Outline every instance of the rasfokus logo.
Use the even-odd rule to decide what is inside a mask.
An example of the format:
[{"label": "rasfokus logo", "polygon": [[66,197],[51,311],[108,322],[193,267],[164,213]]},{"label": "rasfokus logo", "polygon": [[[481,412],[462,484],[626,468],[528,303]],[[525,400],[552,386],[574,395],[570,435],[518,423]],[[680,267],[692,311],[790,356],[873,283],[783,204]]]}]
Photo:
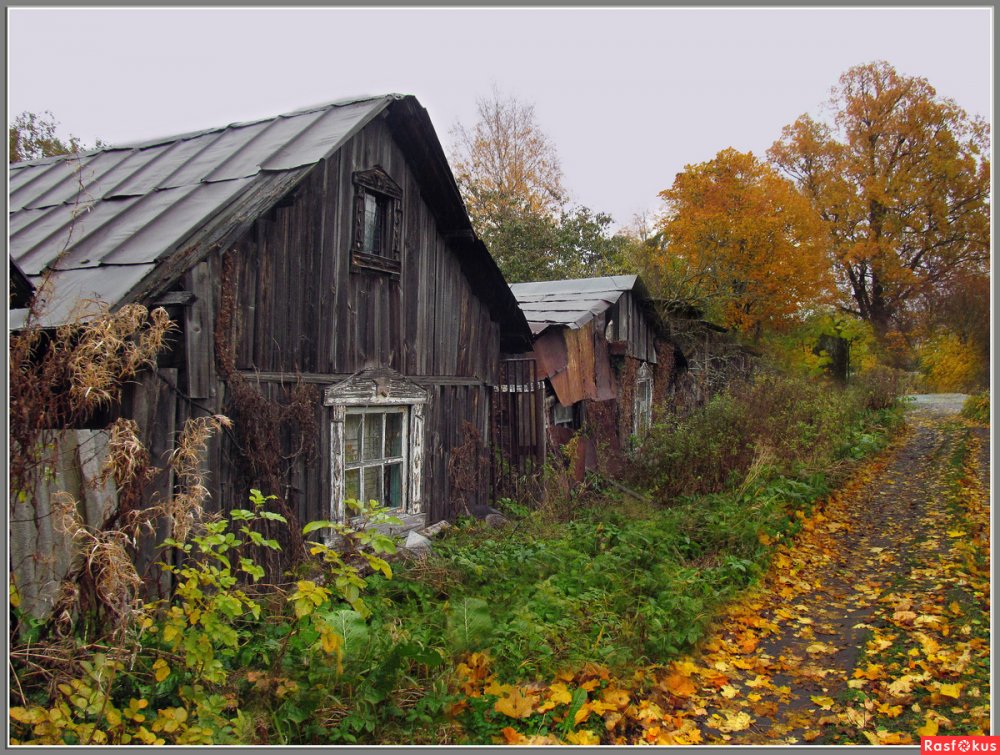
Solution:
[{"label": "rasfokus logo", "polygon": [[975,753],[995,753],[1000,752],[1000,736],[926,736],[921,738],[921,753],[955,753],[959,755],[971,755]]}]

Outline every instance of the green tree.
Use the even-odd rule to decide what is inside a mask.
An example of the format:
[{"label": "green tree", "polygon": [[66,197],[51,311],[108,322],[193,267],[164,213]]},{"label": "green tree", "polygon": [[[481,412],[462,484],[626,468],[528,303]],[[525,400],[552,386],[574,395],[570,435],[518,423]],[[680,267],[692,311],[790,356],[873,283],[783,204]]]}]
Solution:
[{"label": "green tree", "polygon": [[902,75],[884,61],[850,68],[832,92],[833,123],[822,123],[805,114],[787,128],[768,153],[771,160],[800,186],[827,223],[831,249],[845,308],[871,323],[881,341],[892,341],[892,333],[906,328],[906,320],[921,297],[951,281],[962,272],[983,271],[988,260],[990,204],[989,126],[980,118],[970,118],[954,101],[940,97],[926,79]]},{"label": "green tree", "polygon": [[9,126],[9,163],[14,163],[58,155],[71,154],[81,151],[81,141],[76,137],[71,135],[65,139],[57,135],[58,123],[51,112],[47,111],[37,114],[25,110],[17,116]]}]

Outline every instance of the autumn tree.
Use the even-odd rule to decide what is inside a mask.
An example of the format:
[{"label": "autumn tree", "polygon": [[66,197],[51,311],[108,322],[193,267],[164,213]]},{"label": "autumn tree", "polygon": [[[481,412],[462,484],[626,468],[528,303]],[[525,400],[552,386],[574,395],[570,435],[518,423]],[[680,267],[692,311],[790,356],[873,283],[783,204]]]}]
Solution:
[{"label": "autumn tree", "polygon": [[823,226],[807,198],[771,167],[751,154],[725,149],[709,162],[689,166],[677,176],[672,187],[660,193],[667,209],[647,260],[650,280],[659,297],[692,303],[714,314],[723,324],[758,338],[764,328],[780,328],[804,306],[822,299],[829,286],[828,265],[823,246]]},{"label": "autumn tree", "polygon": [[503,96],[495,87],[490,97],[477,100],[477,123],[470,129],[459,123],[451,131],[453,143],[452,163],[456,178],[474,225],[479,231],[485,231],[518,213],[553,218],[557,216],[565,201],[566,193],[562,183],[561,165],[554,145],[538,124],[533,105],[521,102],[512,96]]},{"label": "autumn tree", "polygon": [[990,171],[988,126],[982,119],[969,117],[955,102],[941,97],[925,79],[899,74],[889,63],[877,62],[848,69],[832,92],[833,123],[825,123],[804,115],[787,127],[768,153],[771,160],[800,186],[829,226],[829,244],[846,309],[869,321],[882,341],[899,328],[920,298],[964,272],[984,270],[988,260]]},{"label": "autumn tree", "polygon": [[570,206],[562,182],[562,171],[555,145],[539,126],[533,105],[502,95],[495,88],[490,96],[477,101],[477,122],[470,129],[458,123],[452,130],[451,159],[456,178],[476,232],[483,239],[509,282],[594,276],[620,272],[620,249],[624,240],[611,232],[612,217],[582,206]]},{"label": "autumn tree", "polygon": [[9,126],[9,162],[14,163],[57,155],[70,154],[80,151],[82,147],[79,139],[72,135],[64,139],[57,135],[58,123],[51,112],[45,111],[39,114],[25,111],[16,116]]}]

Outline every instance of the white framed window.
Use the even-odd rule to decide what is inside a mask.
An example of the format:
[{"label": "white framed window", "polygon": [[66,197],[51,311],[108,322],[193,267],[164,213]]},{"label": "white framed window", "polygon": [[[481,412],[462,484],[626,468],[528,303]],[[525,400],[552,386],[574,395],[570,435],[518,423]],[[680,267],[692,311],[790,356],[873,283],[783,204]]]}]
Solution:
[{"label": "white framed window", "polygon": [[344,498],[368,502],[373,499],[392,509],[403,510],[406,501],[409,411],[408,407],[367,407],[347,409],[344,426]]},{"label": "white framed window", "polygon": [[364,372],[325,390],[324,403],[332,409],[330,439],[331,500],[330,505],[331,520],[344,521],[346,499],[368,501],[373,499],[401,514],[417,514],[422,512],[422,468],[424,453],[424,411],[428,398],[425,391],[391,370],[379,369]]},{"label": "white framed window", "polygon": [[651,425],[652,419],[653,391],[653,373],[648,363],[644,361],[637,372],[634,398],[633,417],[633,434],[640,440],[645,437]]}]

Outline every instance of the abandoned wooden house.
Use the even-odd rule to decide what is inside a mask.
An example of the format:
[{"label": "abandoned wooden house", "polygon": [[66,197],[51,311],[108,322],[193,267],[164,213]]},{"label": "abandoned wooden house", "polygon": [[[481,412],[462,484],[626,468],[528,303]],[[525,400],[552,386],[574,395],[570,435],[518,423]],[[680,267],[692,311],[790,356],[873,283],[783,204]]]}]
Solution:
[{"label": "abandoned wooden house", "polygon": [[[408,518],[409,527],[451,518],[490,500],[489,464],[482,464],[489,438],[491,397],[498,382],[502,352],[519,353],[530,347],[529,326],[489,252],[474,233],[446,158],[426,110],[412,96],[392,95],[331,103],[268,119],[70,156],[10,165],[10,254],[22,308],[26,285],[52,278],[40,325],[53,326],[72,319],[81,300],[98,299],[116,307],[129,302],[165,307],[180,328],[158,365],[127,391],[120,412],[137,420],[156,459],[171,449],[174,433],[188,417],[222,413],[234,420],[234,429],[212,443],[206,467],[213,502],[222,509],[244,504],[251,484],[276,496],[298,522],[344,517],[344,499],[378,499]],[[10,311],[12,329],[24,323],[25,309]],[[175,484],[166,474],[157,484],[166,492]],[[464,467],[451,459],[461,451]]]},{"label": "abandoned wooden house", "polygon": [[582,430],[575,460],[578,476],[586,469],[600,468],[614,471],[623,454],[638,445],[650,426],[655,405],[661,404],[686,366],[683,354],[667,338],[646,288],[636,275],[512,284],[511,288],[530,325],[534,341],[530,357],[536,361],[539,379],[545,382],[544,420],[549,446],[557,449]]}]

